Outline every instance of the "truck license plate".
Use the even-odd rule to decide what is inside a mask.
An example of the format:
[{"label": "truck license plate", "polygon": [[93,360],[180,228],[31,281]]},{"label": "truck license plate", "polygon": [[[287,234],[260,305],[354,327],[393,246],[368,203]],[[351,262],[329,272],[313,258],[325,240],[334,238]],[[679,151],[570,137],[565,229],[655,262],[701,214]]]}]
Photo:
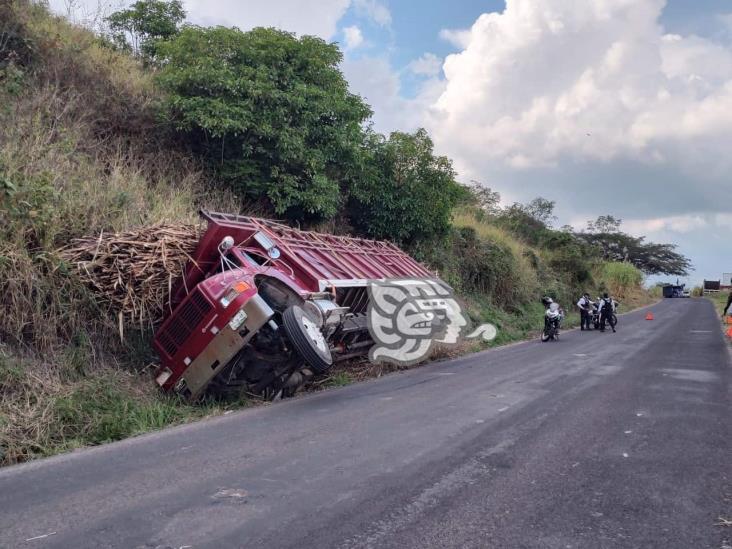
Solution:
[{"label": "truck license plate", "polygon": [[241,325],[246,321],[247,315],[244,310],[239,310],[236,314],[230,321],[229,324],[230,328],[235,331],[238,330]]}]

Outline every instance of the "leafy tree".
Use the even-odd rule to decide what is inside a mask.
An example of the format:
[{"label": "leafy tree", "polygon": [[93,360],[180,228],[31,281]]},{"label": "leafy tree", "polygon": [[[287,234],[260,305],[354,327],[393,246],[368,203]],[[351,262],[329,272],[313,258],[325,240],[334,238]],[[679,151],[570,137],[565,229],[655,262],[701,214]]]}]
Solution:
[{"label": "leafy tree", "polygon": [[371,135],[367,147],[369,158],[369,168],[354,184],[350,195],[349,214],[353,226],[363,234],[376,238],[384,238],[408,244],[441,236],[447,232],[453,207],[466,191],[455,180],[455,174],[450,160],[443,156],[434,156],[433,143],[425,129],[419,129],[414,134],[395,132],[386,139],[382,136]]},{"label": "leafy tree", "polygon": [[469,193],[468,202],[475,205],[484,213],[493,216],[497,215],[500,211],[500,204],[501,196],[499,192],[495,191],[476,180],[472,180],[467,187]]},{"label": "leafy tree", "polygon": [[127,9],[118,11],[108,17],[107,21],[112,32],[114,42],[123,47],[129,47],[135,55],[141,55],[152,60],[156,55],[156,48],[159,41],[169,39],[177,34],[186,14],[179,0],[164,1],[158,0],[138,0]]},{"label": "leafy tree", "polygon": [[334,217],[340,205],[342,192],[362,170],[364,133],[361,124],[372,114],[361,98],[349,92],[347,83],[338,67],[343,57],[337,46],[311,36],[296,37],[292,34],[274,29],[260,28],[247,32],[222,27],[210,28],[186,27],[173,39],[159,47],[162,64],[159,81],[167,92],[167,111],[175,126],[188,141],[243,198],[262,204],[278,214],[294,219],[320,219]]},{"label": "leafy tree", "polygon": [[620,227],[622,220],[613,216],[608,214],[608,215],[599,215],[596,221],[587,221],[587,232],[592,233],[615,233],[620,231]]},{"label": "leafy tree", "polygon": [[692,266],[690,260],[676,251],[677,246],[673,244],[661,244],[645,241],[645,237],[637,237],[615,230],[614,232],[598,233],[578,233],[577,237],[598,249],[604,259],[615,261],[628,261],[646,274],[661,274],[681,276],[686,276]]},{"label": "leafy tree", "polygon": [[556,202],[541,197],[537,197],[523,207],[524,212],[529,216],[546,227],[550,227],[552,223],[556,218],[553,214]]},{"label": "leafy tree", "polygon": [[539,197],[527,204],[515,203],[499,211],[497,218],[498,223],[526,242],[538,246],[542,245],[545,239],[551,236],[552,232],[549,225],[554,220],[553,211],[555,202]]}]

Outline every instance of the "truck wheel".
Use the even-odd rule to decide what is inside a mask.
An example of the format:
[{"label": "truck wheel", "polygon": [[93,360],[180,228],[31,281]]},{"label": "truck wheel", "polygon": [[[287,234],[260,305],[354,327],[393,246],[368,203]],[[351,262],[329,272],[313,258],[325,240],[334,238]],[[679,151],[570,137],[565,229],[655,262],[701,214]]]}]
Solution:
[{"label": "truck wheel", "polygon": [[285,310],[282,316],[284,329],[290,341],[297,352],[313,370],[319,373],[326,372],[332,365],[333,361],[329,346],[322,332],[315,322],[306,314],[303,308],[298,305],[292,305]]}]

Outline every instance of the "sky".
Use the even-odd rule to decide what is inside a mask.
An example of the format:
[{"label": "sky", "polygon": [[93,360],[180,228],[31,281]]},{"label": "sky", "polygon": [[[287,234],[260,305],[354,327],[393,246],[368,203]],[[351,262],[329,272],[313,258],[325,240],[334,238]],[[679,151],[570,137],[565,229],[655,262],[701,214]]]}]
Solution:
[{"label": "sky", "polygon": [[[687,280],[691,285],[732,271],[730,248],[732,221],[732,0],[316,0],[183,0],[191,23],[236,26],[243,30],[258,26],[274,26],[300,34],[311,34],[339,43],[344,53],[342,69],[352,89],[372,105],[374,129],[383,133],[428,128],[438,153],[451,157],[462,181],[477,181],[500,192],[506,204],[541,196],[557,202],[557,224],[584,228],[586,221],[607,213],[623,219],[624,230],[651,240],[678,244],[679,251],[690,257],[696,269]],[[125,4],[117,0],[49,0],[53,9],[82,20]]]}]

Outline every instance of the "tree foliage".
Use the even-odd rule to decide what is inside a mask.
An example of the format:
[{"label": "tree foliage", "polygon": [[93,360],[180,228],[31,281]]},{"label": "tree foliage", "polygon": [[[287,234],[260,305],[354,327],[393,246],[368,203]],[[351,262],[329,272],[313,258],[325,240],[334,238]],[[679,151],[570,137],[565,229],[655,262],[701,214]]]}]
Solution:
[{"label": "tree foliage", "polygon": [[577,237],[597,249],[604,259],[614,261],[628,261],[646,274],[661,274],[681,276],[686,276],[691,268],[690,260],[676,251],[677,246],[673,244],[659,244],[651,242],[646,242],[645,237],[636,237],[620,231],[622,220],[610,215],[603,215],[598,217],[596,221],[588,221],[586,231],[577,233]]},{"label": "tree foliage", "polygon": [[553,213],[556,202],[539,197],[526,204],[515,203],[500,210],[497,216],[498,223],[528,243],[537,246],[541,245],[546,238],[550,237],[553,232],[550,227],[552,222],[556,219]]},{"label": "tree foliage", "polygon": [[162,40],[168,40],[177,34],[186,14],[179,0],[164,1],[158,0],[139,0],[126,9],[115,12],[107,18],[113,40],[118,46],[129,47],[136,56],[143,56],[152,60],[156,55],[157,44]]},{"label": "tree foliage", "polygon": [[494,190],[480,182],[475,180],[471,180],[467,187],[466,199],[464,201],[465,204],[476,206],[483,215],[496,216],[500,213],[501,207],[501,196],[499,192]]},{"label": "tree foliage", "polygon": [[615,233],[619,232],[622,220],[613,216],[608,214],[609,215],[601,215],[594,221],[587,221],[587,230],[588,233]]},{"label": "tree foliage", "polygon": [[424,128],[412,133],[393,132],[388,139],[373,134],[367,144],[367,169],[355,183],[351,191],[349,213],[352,224],[363,234],[376,238],[385,238],[399,242],[407,243],[434,238],[444,235],[449,227],[452,209],[465,191],[455,180],[455,174],[450,160],[443,156],[435,156],[432,141]]},{"label": "tree foliage", "polygon": [[349,92],[347,83],[338,67],[343,57],[337,46],[311,36],[296,37],[290,33],[263,27],[244,33],[237,29],[187,27],[176,37],[160,46],[160,55],[165,60],[158,80],[168,92],[167,107],[174,124],[185,135],[189,142],[242,197],[262,203],[276,214],[294,219],[320,219],[333,217],[341,204],[341,193],[359,173],[362,166],[363,122],[372,114],[361,98]]}]

